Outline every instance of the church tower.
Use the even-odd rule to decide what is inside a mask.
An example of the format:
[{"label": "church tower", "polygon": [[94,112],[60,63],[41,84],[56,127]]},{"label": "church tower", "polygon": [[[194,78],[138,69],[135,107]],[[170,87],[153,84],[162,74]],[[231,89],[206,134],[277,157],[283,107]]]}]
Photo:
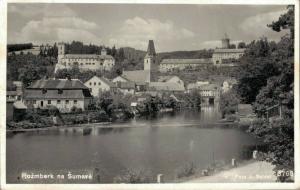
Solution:
[{"label": "church tower", "polygon": [[146,55],[144,59],[144,70],[150,72],[150,81],[153,82],[155,77],[154,78],[155,72],[156,72],[158,68],[157,64],[156,55],[154,44],[154,42],[153,40],[149,40],[148,47]]}]

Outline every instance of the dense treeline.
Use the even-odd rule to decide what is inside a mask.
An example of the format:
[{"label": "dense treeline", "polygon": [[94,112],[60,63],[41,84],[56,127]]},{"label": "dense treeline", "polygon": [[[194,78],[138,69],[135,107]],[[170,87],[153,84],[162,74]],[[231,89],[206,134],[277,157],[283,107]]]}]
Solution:
[{"label": "dense treeline", "polygon": [[15,51],[19,51],[27,49],[32,49],[33,45],[32,43],[25,43],[23,44],[8,44],[7,47],[7,51],[10,52]]},{"label": "dense treeline", "polygon": [[[276,31],[280,31],[284,29],[289,29],[290,33],[282,37],[278,43],[270,42],[265,38],[253,42],[249,45],[248,49],[242,59],[237,75],[238,81],[238,92],[244,102],[252,104],[255,112],[259,118],[252,125],[249,130],[257,136],[263,139],[268,149],[264,156],[264,160],[271,162],[275,167],[276,172],[284,171],[281,175],[277,175],[279,181],[291,181],[290,175],[282,175],[285,174],[290,174],[290,170],[294,171],[294,32],[294,6],[288,6],[288,11],[279,17],[278,21],[274,21],[269,27]],[[267,117],[268,108],[278,105],[281,110],[281,114],[274,122]]]},{"label": "dense treeline", "polygon": [[25,55],[16,55],[8,56],[7,59],[7,81],[13,81],[17,80],[22,81],[25,87],[29,86],[34,80],[36,80],[40,79],[44,77],[51,77],[53,74],[54,68],[57,61],[53,58],[49,57],[45,57],[38,55],[27,54]]}]

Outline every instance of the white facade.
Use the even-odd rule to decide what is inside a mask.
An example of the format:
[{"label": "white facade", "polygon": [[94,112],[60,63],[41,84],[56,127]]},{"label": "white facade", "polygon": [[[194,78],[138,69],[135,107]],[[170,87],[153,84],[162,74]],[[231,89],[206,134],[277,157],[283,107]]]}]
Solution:
[{"label": "white facade", "polygon": [[101,55],[91,54],[65,54],[65,46],[63,43],[59,43],[58,46],[58,62],[55,68],[55,73],[57,70],[64,69],[70,69],[75,66],[79,68],[81,70],[105,70],[110,71],[113,67],[115,65],[115,61],[113,57],[109,55],[106,54],[106,50],[104,49],[101,50]]},{"label": "white facade", "polygon": [[36,100],[26,100],[26,105],[31,105],[35,108],[39,108],[42,109],[46,108],[50,106],[54,106],[58,108],[61,112],[70,112],[73,107],[79,108],[83,110],[87,109],[85,105],[88,105],[89,101],[88,102],[84,102],[87,100],[81,99],[38,99]]},{"label": "white facade", "polygon": [[162,72],[166,72],[171,71],[175,69],[177,69],[182,70],[187,68],[194,69],[198,67],[199,67],[209,64],[207,65],[212,64],[212,59],[208,58],[209,59],[163,59],[160,64],[159,66],[159,70]]},{"label": "white facade", "polygon": [[212,60],[214,65],[224,65],[233,66],[236,60],[237,60],[243,56],[245,49],[215,49],[215,50],[212,56]]},{"label": "white facade", "polygon": [[98,78],[100,77],[95,76],[93,77],[84,83],[85,87],[86,85],[90,90],[91,94],[95,97],[99,97],[99,95],[103,92],[107,92],[111,90],[111,85],[109,81],[108,83],[108,79]]}]

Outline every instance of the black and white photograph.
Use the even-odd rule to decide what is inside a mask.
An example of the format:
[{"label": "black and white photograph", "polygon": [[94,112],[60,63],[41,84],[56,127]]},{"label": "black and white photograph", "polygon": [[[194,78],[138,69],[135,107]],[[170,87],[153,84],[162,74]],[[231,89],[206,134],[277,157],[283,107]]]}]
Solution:
[{"label": "black and white photograph", "polygon": [[186,189],[191,185],[211,184],[215,187],[219,184],[248,184],[248,188],[263,188],[258,184],[285,185],[290,189],[300,188],[297,184],[297,159],[299,135],[299,59],[299,25],[299,2],[295,0],[280,3],[250,4],[209,4],[176,2],[146,3],[137,1],[116,3],[102,2],[5,2],[6,28],[0,30],[6,32],[4,47],[1,51],[3,104],[1,127],[1,183],[5,187],[12,185],[37,185],[42,188],[52,184],[65,185],[69,184],[99,186],[104,184],[119,185],[141,184],[152,185],[180,184]]}]

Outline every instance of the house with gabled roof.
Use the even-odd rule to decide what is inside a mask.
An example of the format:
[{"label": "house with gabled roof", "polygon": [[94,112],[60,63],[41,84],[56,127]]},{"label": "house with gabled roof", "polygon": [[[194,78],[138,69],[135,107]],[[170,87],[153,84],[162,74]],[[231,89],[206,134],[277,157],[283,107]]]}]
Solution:
[{"label": "house with gabled roof", "polygon": [[103,77],[93,76],[93,77],[86,81],[84,84],[86,86],[90,89],[91,94],[95,97],[99,97],[102,93],[107,92],[111,92],[113,93],[117,91],[117,87],[116,86],[113,82],[108,79]]},{"label": "house with gabled roof", "polygon": [[62,112],[70,112],[73,107],[83,110],[87,109],[89,104],[92,102],[92,96],[90,93],[89,88],[84,85],[80,80],[76,79],[41,79],[43,80],[38,80],[25,89],[24,95],[24,99],[25,105],[29,108],[35,108],[46,109],[50,107],[50,106],[54,106],[58,108]]}]

